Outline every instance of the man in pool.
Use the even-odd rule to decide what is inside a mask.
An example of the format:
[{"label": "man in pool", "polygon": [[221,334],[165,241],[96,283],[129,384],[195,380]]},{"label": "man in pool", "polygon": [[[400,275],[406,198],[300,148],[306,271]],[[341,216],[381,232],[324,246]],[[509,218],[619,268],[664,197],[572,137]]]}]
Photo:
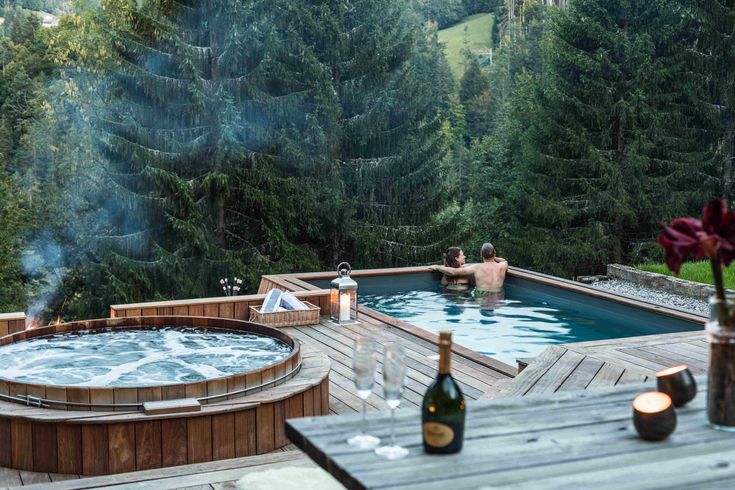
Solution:
[{"label": "man in pool", "polygon": [[493,245],[489,243],[485,243],[481,248],[480,254],[483,262],[474,264],[465,265],[459,268],[455,268],[435,265],[430,268],[436,270],[449,277],[470,277],[474,279],[475,289],[472,295],[482,296],[487,294],[501,292],[508,267],[507,260],[497,257]]}]

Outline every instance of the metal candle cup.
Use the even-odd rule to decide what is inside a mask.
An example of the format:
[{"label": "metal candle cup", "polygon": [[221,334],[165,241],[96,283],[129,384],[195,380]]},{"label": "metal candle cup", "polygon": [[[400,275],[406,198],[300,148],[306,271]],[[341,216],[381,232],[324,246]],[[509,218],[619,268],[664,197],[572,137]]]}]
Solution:
[{"label": "metal candle cup", "polygon": [[665,393],[670,396],[675,407],[681,407],[690,401],[696,396],[697,390],[696,382],[692,374],[687,365],[681,365],[661,371],[656,374],[657,384],[657,391]]},{"label": "metal candle cup", "polygon": [[650,441],[660,441],[666,439],[674,430],[676,426],[676,415],[671,398],[667,394],[659,392],[647,392],[637,396],[633,402],[633,420],[635,428],[642,439]]}]

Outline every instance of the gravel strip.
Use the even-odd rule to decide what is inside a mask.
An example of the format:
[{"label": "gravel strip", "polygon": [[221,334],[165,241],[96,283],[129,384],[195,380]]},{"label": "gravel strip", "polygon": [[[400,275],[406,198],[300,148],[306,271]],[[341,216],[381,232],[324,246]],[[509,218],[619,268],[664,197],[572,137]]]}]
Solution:
[{"label": "gravel strip", "polygon": [[681,309],[702,315],[709,316],[709,307],[707,302],[692,297],[674,294],[643,286],[630,282],[617,279],[611,279],[613,280],[601,281],[591,284],[595,288],[637,298],[654,303]]}]

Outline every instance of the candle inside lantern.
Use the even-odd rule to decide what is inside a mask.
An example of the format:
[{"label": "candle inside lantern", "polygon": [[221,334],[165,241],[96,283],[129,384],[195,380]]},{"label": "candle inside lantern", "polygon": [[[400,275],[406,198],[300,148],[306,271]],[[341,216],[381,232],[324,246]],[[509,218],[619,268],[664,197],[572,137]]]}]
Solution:
[{"label": "candle inside lantern", "polygon": [[339,317],[339,321],[350,321],[350,307],[351,309],[350,293],[349,291],[345,291],[340,293]]},{"label": "candle inside lantern", "polygon": [[675,407],[679,407],[684,405],[690,401],[696,396],[697,390],[696,382],[692,374],[687,365],[680,365],[660,371],[656,374],[658,391],[665,393],[670,396]]},{"label": "candle inside lantern", "polygon": [[648,392],[638,395],[633,402],[633,419],[635,428],[642,439],[652,441],[660,441],[666,439],[674,430],[676,426],[676,414],[674,410],[672,400],[667,394],[659,392]]}]

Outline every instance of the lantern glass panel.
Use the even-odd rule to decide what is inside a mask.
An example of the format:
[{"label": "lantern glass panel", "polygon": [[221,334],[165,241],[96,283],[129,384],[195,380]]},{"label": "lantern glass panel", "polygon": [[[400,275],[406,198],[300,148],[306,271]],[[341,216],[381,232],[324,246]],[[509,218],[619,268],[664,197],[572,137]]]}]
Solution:
[{"label": "lantern glass panel", "polygon": [[348,263],[341,263],[338,267],[338,277],[331,282],[330,289],[330,317],[332,321],[340,324],[355,323],[357,320],[357,284],[348,274],[352,271]]}]

